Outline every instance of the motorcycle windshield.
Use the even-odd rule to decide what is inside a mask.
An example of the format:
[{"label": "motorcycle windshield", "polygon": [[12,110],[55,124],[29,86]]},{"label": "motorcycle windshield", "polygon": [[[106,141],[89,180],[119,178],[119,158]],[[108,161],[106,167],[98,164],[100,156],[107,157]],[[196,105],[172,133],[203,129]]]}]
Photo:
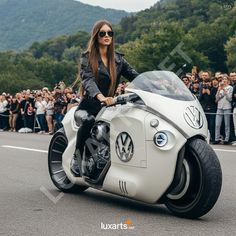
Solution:
[{"label": "motorcycle windshield", "polygon": [[189,101],[193,101],[195,98],[189,90],[177,75],[172,72],[168,71],[149,71],[151,72],[146,72],[141,74],[132,81],[127,87],[129,89],[133,89],[140,90],[156,94],[173,99],[178,100]]}]

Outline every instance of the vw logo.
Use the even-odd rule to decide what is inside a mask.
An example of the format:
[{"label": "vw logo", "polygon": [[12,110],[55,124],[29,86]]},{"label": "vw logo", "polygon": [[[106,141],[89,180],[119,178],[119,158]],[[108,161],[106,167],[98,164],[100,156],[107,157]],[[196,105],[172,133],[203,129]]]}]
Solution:
[{"label": "vw logo", "polygon": [[201,112],[194,106],[189,106],[191,107],[187,107],[184,113],[184,116],[185,120],[189,126],[195,129],[200,129],[203,125],[203,118]]},{"label": "vw logo", "polygon": [[130,161],[133,156],[134,151],[134,147],[133,142],[130,136],[127,132],[121,132],[117,137],[115,146],[117,155],[121,161],[126,162]]}]

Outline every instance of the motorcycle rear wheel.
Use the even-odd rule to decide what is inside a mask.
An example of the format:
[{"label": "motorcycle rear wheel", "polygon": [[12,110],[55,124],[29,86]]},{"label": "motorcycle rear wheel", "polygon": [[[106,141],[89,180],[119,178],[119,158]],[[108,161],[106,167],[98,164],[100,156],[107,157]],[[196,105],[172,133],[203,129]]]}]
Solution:
[{"label": "motorcycle rear wheel", "polygon": [[63,168],[62,163],[62,156],[67,146],[68,142],[63,128],[62,128],[56,132],[53,136],[50,142],[48,154],[48,167],[50,176],[52,181],[56,187],[60,190],[64,192],[71,193],[79,193],[84,191],[89,187],[85,186],[81,186],[73,184],[69,179],[66,174]]},{"label": "motorcycle rear wheel", "polygon": [[179,217],[188,218],[197,218],[203,216],[211,210],[215,204],[220,194],[222,183],[222,175],[220,163],[213,149],[204,141],[200,139],[193,139],[186,144],[186,148],[180,180],[178,184],[166,195],[165,204],[170,211],[175,215]]}]

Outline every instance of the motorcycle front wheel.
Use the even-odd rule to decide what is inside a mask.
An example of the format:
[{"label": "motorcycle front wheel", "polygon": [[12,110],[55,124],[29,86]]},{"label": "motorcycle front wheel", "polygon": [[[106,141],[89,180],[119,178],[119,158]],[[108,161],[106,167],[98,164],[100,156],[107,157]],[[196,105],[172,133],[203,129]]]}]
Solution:
[{"label": "motorcycle front wheel", "polygon": [[215,204],[220,194],[222,183],[222,176],[221,167],[218,159],[213,149],[204,141],[200,139],[194,139],[187,142],[186,147],[182,168],[181,175],[178,184],[166,195],[165,204],[170,211],[175,215],[179,217],[190,218],[197,218],[203,216],[211,210]]},{"label": "motorcycle front wheel", "polygon": [[68,142],[63,128],[62,128],[56,132],[53,136],[50,142],[48,153],[48,167],[50,176],[52,181],[56,187],[60,190],[64,192],[71,193],[79,193],[84,191],[89,187],[85,186],[81,186],[73,184],[69,179],[66,174],[63,168],[62,161],[62,157],[65,150],[67,146]]}]

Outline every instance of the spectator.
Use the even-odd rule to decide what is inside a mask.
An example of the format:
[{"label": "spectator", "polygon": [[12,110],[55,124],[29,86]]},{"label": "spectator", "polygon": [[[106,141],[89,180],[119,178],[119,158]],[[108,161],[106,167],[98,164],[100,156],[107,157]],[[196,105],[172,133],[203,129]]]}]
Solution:
[{"label": "spectator", "polygon": [[207,71],[202,71],[201,70],[200,75],[201,82],[205,82],[204,81],[209,79],[210,77],[210,73]]},{"label": "spectator", "polygon": [[8,102],[6,98],[6,94],[4,92],[1,96],[0,94],[0,131],[4,131],[7,130],[8,126]]},{"label": "spectator", "polygon": [[236,81],[236,72],[231,72],[229,75],[230,85],[233,86],[235,85]]},{"label": "spectator", "polygon": [[45,108],[46,112],[46,118],[48,129],[49,134],[53,134],[54,125],[53,124],[54,107],[54,99],[52,95],[48,95],[45,100],[47,103]]},{"label": "spectator", "polygon": [[217,78],[215,77],[214,76],[211,80],[212,84],[212,88],[213,87],[217,89],[218,89],[219,83]]},{"label": "spectator", "polygon": [[6,98],[6,94],[4,92],[1,96],[0,94],[0,131],[4,131],[7,130],[8,116],[7,111],[7,107],[8,103]]},{"label": "spectator", "polygon": [[54,126],[55,130],[61,129],[62,125],[61,123],[64,117],[67,106],[66,99],[64,95],[59,87],[56,87],[55,90],[55,94],[54,111],[54,119],[55,123]]},{"label": "spectator", "polygon": [[40,128],[39,134],[45,133],[47,129],[46,124],[45,111],[46,113],[46,106],[47,104],[45,100],[44,101],[41,95],[38,95],[36,99],[35,105],[36,111],[36,117],[39,123],[40,127]]},{"label": "spectator", "polygon": [[190,91],[191,91],[192,95],[193,93],[199,100],[199,94],[200,96],[199,91],[199,82],[200,81],[196,80],[194,81],[193,82],[192,87]]},{"label": "spectator", "polygon": [[215,97],[217,92],[217,88],[213,87],[210,79],[205,79],[202,83],[202,88],[200,92],[199,100],[205,113],[207,119],[209,131],[210,131],[210,140],[212,143],[215,142],[215,120],[216,116],[215,114],[217,109],[217,105],[215,101]]},{"label": "spectator", "polygon": [[20,109],[21,113],[24,123],[24,128],[28,128],[32,130],[33,132],[34,126],[35,113],[34,104],[34,98],[30,97],[30,93],[26,92],[24,96],[23,94],[23,98],[20,104]]},{"label": "spectator", "polygon": [[69,87],[66,87],[64,90],[64,94],[70,93],[73,94],[73,89]]},{"label": "spectator", "polygon": [[188,76],[184,75],[181,77],[181,78],[184,83],[189,90],[191,91],[192,87],[191,81],[190,80]]},{"label": "spectator", "polygon": [[203,88],[203,84],[205,80],[209,80],[210,78],[210,73],[207,71],[201,71],[199,74],[200,78],[200,82],[199,87],[200,95],[201,97],[201,93]]},{"label": "spectator", "polygon": [[70,92],[66,93],[67,104],[67,107],[66,111],[68,112],[72,107],[77,106],[78,106],[80,100],[75,96],[77,95],[72,93],[74,92]]},{"label": "spectator", "polygon": [[236,137],[236,72],[232,72],[231,74],[230,72],[230,76],[233,87],[232,103],[233,111],[233,116],[234,132]]},{"label": "spectator", "polygon": [[223,78],[222,82],[219,83],[219,87],[216,96],[217,108],[216,121],[215,136],[215,140],[214,144],[216,144],[220,143],[220,130],[223,118],[224,116],[225,130],[225,137],[224,144],[230,144],[229,140],[230,136],[230,116],[232,108],[232,103],[231,105],[233,91],[233,87],[229,85],[229,80],[228,76],[224,75]]},{"label": "spectator", "polygon": [[15,98],[17,97],[13,97],[11,100],[9,110],[9,121],[10,131],[16,132],[16,123],[17,119],[20,109],[20,105],[17,99]]}]

